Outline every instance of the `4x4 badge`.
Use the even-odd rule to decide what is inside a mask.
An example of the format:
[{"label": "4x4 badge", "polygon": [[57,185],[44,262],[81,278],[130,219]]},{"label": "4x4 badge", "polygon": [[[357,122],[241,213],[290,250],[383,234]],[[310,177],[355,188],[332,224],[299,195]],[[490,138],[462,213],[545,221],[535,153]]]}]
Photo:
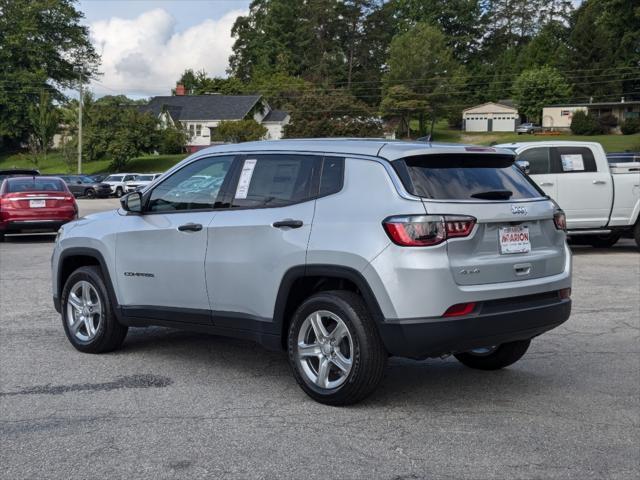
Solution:
[{"label": "4x4 badge", "polygon": [[527,215],[528,213],[526,207],[516,205],[512,205],[511,208],[512,214],[517,215]]}]

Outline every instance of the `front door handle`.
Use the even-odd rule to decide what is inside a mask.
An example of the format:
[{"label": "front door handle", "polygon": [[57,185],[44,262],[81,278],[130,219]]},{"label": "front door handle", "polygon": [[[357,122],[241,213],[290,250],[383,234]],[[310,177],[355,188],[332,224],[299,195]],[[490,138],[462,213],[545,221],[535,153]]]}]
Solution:
[{"label": "front door handle", "polygon": [[543,182],[539,185],[544,186],[552,186],[555,184],[552,182]]},{"label": "front door handle", "polygon": [[179,231],[193,231],[191,232],[201,231],[203,227],[201,224],[192,223],[189,223],[181,225],[178,228]]},{"label": "front door handle", "polygon": [[303,221],[300,220],[286,219],[285,220],[277,221],[272,224],[273,227],[278,228],[283,228],[287,227],[292,228],[299,228],[303,226]]},{"label": "front door handle", "polygon": [[606,184],[606,181],[602,180],[593,180],[593,184],[596,185]]}]

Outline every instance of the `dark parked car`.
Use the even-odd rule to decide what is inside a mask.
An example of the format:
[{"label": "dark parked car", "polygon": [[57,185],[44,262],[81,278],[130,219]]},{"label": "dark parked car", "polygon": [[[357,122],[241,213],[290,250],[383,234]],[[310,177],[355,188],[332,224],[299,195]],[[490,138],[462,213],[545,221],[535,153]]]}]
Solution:
[{"label": "dark parked car", "polygon": [[92,179],[96,182],[101,182],[110,175],[108,174],[95,174],[93,175],[88,175],[88,177]]},{"label": "dark parked car", "polygon": [[98,182],[89,176],[79,175],[60,175],[59,177],[63,179],[74,196],[78,197],[83,196],[89,198],[101,197],[102,198],[110,196],[110,186],[107,184]]},{"label": "dark parked car", "polygon": [[33,169],[5,169],[0,171],[0,185],[4,179],[9,177],[24,176],[36,176],[40,175],[40,171]]}]

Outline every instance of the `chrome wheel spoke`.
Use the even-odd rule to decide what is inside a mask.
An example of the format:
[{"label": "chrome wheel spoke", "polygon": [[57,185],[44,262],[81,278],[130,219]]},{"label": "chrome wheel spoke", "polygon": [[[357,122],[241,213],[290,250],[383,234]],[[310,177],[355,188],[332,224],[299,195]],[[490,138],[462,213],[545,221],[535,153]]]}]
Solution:
[{"label": "chrome wheel spoke", "polygon": [[322,321],[320,313],[316,312],[310,317],[310,321],[317,339],[322,339],[328,337],[329,335]]},{"label": "chrome wheel spoke", "polygon": [[352,364],[351,359],[345,358],[341,352],[337,351],[333,357],[331,358],[331,362],[337,367],[345,374],[349,372]]},{"label": "chrome wheel spoke", "polygon": [[81,325],[85,324],[84,320],[82,317],[78,317],[71,325],[70,327],[71,331],[74,335],[76,334],[78,330]]},{"label": "chrome wheel spoke", "polygon": [[317,344],[312,344],[308,345],[306,344],[302,344],[298,346],[298,355],[301,357],[318,357],[322,355],[321,347]]},{"label": "chrome wheel spoke", "polygon": [[320,361],[319,367],[318,374],[316,378],[316,384],[323,388],[327,388],[328,386],[330,366],[330,361],[323,357]]},{"label": "chrome wheel spoke", "polygon": [[348,331],[346,326],[343,322],[339,322],[331,333],[330,338],[337,344],[347,335]]},{"label": "chrome wheel spoke", "polygon": [[74,309],[79,312],[82,312],[83,306],[83,301],[73,292],[71,292],[69,296],[68,303],[71,304]]},{"label": "chrome wheel spoke", "polygon": [[88,282],[83,282],[82,285],[82,301],[85,306],[89,305],[91,301],[90,296],[91,288]]}]

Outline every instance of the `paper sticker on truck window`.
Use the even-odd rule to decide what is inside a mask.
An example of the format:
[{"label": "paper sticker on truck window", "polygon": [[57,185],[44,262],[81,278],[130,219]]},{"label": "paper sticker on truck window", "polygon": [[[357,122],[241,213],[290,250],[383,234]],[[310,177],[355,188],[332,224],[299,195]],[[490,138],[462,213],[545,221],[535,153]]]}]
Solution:
[{"label": "paper sticker on truck window", "polygon": [[238,183],[235,195],[235,199],[246,199],[247,197],[250,184],[257,160],[255,159],[248,159],[244,162],[243,166]]},{"label": "paper sticker on truck window", "polygon": [[583,158],[581,154],[561,154],[562,167],[564,172],[577,171],[583,171],[585,170]]}]

